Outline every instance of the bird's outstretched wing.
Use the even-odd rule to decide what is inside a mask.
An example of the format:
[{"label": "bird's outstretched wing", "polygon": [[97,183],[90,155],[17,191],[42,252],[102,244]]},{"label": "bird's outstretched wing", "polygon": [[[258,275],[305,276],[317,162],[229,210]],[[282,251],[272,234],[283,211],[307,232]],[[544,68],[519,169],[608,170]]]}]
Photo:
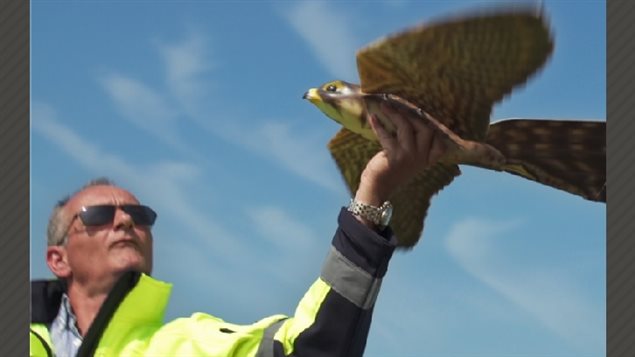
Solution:
[{"label": "bird's outstretched wing", "polygon": [[341,128],[328,144],[328,148],[339,169],[342,176],[352,196],[354,196],[359,186],[361,174],[370,159],[383,148],[378,142],[368,140],[359,135],[345,128]]},{"label": "bird's outstretched wing", "polygon": [[500,151],[507,158],[503,170],[540,183],[566,191],[593,201],[606,202],[606,122],[600,121],[512,119],[492,123],[485,141]]},{"label": "bird's outstretched wing", "polygon": [[390,225],[393,229],[399,243],[399,247],[406,248],[412,248],[420,240],[424,226],[424,222],[432,197],[453,181],[456,176],[460,175],[459,167],[456,165],[438,163],[433,165],[418,175],[409,183],[400,187],[391,199],[394,209],[393,219]]},{"label": "bird's outstretched wing", "polygon": [[[394,208],[394,215],[390,225],[394,232],[401,248],[412,248],[419,240],[421,236],[425,219],[431,198],[461,173],[457,165],[437,163],[419,174],[409,183],[398,188],[390,200]],[[343,127],[329,142],[328,147],[352,195],[356,192],[359,185],[361,173],[369,161],[382,147],[377,143],[366,139]]]},{"label": "bird's outstretched wing", "polygon": [[493,104],[499,101],[515,87],[523,83],[545,63],[552,51],[553,43],[545,20],[535,7],[516,7],[493,10],[422,25],[382,38],[357,52],[357,64],[362,91],[366,93],[389,93],[397,95],[411,102],[438,119],[455,133],[465,139],[481,141],[485,139]]}]

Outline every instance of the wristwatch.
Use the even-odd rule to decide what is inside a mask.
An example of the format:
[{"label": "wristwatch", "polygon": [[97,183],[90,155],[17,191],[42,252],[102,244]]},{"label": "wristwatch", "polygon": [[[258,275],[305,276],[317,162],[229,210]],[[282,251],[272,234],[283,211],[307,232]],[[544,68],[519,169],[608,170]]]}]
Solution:
[{"label": "wristwatch", "polygon": [[382,229],[386,227],[390,222],[391,216],[392,218],[393,208],[392,204],[388,201],[384,202],[381,207],[377,207],[356,201],[352,198],[347,210],[355,215],[363,218],[373,223],[378,226]]}]

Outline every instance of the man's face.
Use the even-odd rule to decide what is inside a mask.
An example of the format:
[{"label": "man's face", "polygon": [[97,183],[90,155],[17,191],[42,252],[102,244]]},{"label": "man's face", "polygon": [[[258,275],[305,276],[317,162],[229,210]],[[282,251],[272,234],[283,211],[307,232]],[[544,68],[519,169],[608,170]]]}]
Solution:
[{"label": "man's face", "polygon": [[110,278],[128,270],[136,270],[149,274],[152,269],[152,237],[149,226],[135,225],[131,217],[118,206],[112,222],[99,226],[86,226],[79,217],[71,218],[84,207],[108,204],[114,205],[139,204],[138,200],[129,192],[115,186],[99,185],[87,188],[70,199],[64,208],[67,217],[72,220],[68,230],[68,237],[65,249],[67,262],[70,272],[70,278],[77,282],[87,282],[103,280],[110,280]]}]

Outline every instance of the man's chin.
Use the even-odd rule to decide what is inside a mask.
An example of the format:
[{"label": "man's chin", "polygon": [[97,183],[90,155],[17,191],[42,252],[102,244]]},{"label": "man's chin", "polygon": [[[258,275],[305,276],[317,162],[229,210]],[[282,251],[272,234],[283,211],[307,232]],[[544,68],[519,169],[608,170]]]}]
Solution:
[{"label": "man's chin", "polygon": [[148,264],[147,260],[137,254],[134,255],[118,257],[117,262],[116,260],[117,270],[122,273],[129,271],[136,271],[150,275],[151,271],[151,264]]}]

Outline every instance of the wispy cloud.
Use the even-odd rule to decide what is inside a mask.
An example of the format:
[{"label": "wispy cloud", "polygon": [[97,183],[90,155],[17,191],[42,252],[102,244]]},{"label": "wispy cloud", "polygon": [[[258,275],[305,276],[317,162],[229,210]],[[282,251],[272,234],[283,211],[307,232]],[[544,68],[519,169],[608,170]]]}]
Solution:
[{"label": "wispy cloud", "polygon": [[167,104],[170,100],[151,88],[138,81],[118,73],[113,72],[101,78],[100,82],[113,101],[116,107],[123,116],[137,125],[155,134],[161,136],[168,132],[172,132],[176,129],[177,111]]},{"label": "wispy cloud", "polygon": [[182,119],[182,114],[173,106],[168,103],[173,103],[171,98],[137,80],[116,72],[112,72],[98,79],[113,102],[117,111],[127,120],[144,131],[157,138],[167,145],[188,156],[202,159],[202,157],[183,140],[179,134],[179,119]]},{"label": "wispy cloud", "polygon": [[[453,323],[460,318],[454,306],[445,301],[438,301],[439,286],[425,282],[419,269],[407,266],[401,256],[392,259],[388,274],[383,283],[375,311],[371,333],[377,336],[370,336],[368,343],[373,351],[384,351],[373,356],[425,356],[442,355],[438,352],[443,350],[444,344],[455,341],[447,341],[449,335],[455,335]],[[413,341],[417,339],[426,339],[425,347],[415,344],[404,344],[405,340]]]},{"label": "wispy cloud", "polygon": [[[154,203],[160,207],[162,211],[180,220],[191,229],[194,237],[199,237],[207,244],[214,245],[214,252],[221,256],[221,251],[228,254],[237,253],[244,248],[239,245],[239,241],[232,234],[188,203],[185,188],[195,184],[200,173],[196,165],[185,162],[164,161],[148,165],[133,163],[111,154],[83,138],[71,129],[61,124],[54,109],[45,103],[33,102],[32,107],[32,128],[52,142],[84,168],[98,175],[108,174],[108,176],[117,177],[130,184],[132,190],[144,197],[151,197]],[[213,237],[211,241],[204,237]],[[155,194],[160,191],[160,195]]]},{"label": "wispy cloud", "polygon": [[[318,239],[317,234],[297,217],[294,217],[282,208],[270,205],[247,208],[246,213],[248,221],[256,232],[269,243],[271,253],[266,255],[276,264],[264,264],[260,265],[263,273],[277,282],[281,286],[285,285],[290,289],[297,289],[297,281],[307,281],[317,276],[318,268],[327,252],[324,239]],[[271,299],[277,299],[275,295],[267,295]]]},{"label": "wispy cloud", "polygon": [[192,30],[183,39],[174,42],[168,43],[164,41],[155,41],[165,67],[166,82],[169,90],[188,113],[192,114],[196,112],[197,105],[200,100],[204,99],[207,91],[205,83],[202,79],[204,75],[207,75],[214,67],[213,61],[208,43],[209,39],[201,32],[196,30]]},{"label": "wispy cloud", "polygon": [[[322,139],[302,130],[293,128],[282,120],[244,119],[237,113],[211,113],[208,105],[201,102],[204,98],[211,96],[209,85],[203,85],[200,80],[212,70],[214,60],[210,58],[209,40],[201,33],[192,32],[181,40],[170,44],[162,43],[158,45],[162,60],[165,64],[166,77],[170,92],[186,112],[186,117],[192,120],[213,135],[241,147],[278,165],[296,175],[329,190],[343,194],[344,189],[333,169],[333,165]],[[214,120],[209,118],[228,118],[232,120]]]},{"label": "wispy cloud", "polygon": [[[281,300],[276,289],[266,289],[281,283],[297,288],[298,279],[306,282],[308,274],[316,273],[297,268],[306,265],[313,267],[318,266],[322,255],[316,255],[314,249],[316,234],[307,226],[281,208],[272,206],[256,206],[243,212],[245,220],[252,229],[270,242],[276,254],[264,257],[259,244],[254,244],[253,237],[247,239],[234,233],[223,224],[191,203],[191,188],[202,186],[201,180],[202,174],[197,165],[186,162],[164,161],[148,164],[134,163],[112,154],[96,145],[63,124],[52,106],[40,102],[32,102],[32,127],[34,132],[50,141],[79,165],[96,176],[107,175],[125,183],[126,187],[139,196],[148,199],[143,201],[156,207],[162,216],[175,223],[177,227],[161,227],[164,234],[176,233],[180,236],[170,239],[163,239],[157,244],[162,261],[155,267],[162,278],[183,279],[196,288],[204,280],[213,288],[204,289],[206,293],[218,293],[227,303],[250,304],[253,290],[262,291],[260,301],[269,306],[288,306],[295,298],[290,296]],[[243,280],[248,281],[254,273],[251,264],[255,264],[268,279],[239,284]],[[185,261],[174,257],[188,257]],[[316,263],[308,264],[312,259]]]},{"label": "wispy cloud", "polygon": [[539,266],[525,266],[515,262],[497,249],[497,239],[502,235],[509,236],[509,233],[523,225],[520,221],[506,222],[497,222],[473,219],[466,219],[453,226],[446,241],[446,246],[449,252],[467,272],[530,314],[546,327],[554,332],[569,343],[582,351],[588,351],[589,347],[598,346],[598,330],[603,324],[603,311],[582,297],[574,276],[566,275],[557,270]]},{"label": "wispy cloud", "polygon": [[240,140],[243,144],[255,152],[273,159],[288,170],[305,179],[331,191],[345,195],[345,190],[342,180],[337,176],[334,164],[326,149],[326,144],[317,136],[312,136],[305,132],[295,128],[284,122],[271,120],[263,123],[255,130],[250,131],[246,130],[235,140]]},{"label": "wispy cloud", "polygon": [[292,217],[281,208],[273,206],[261,206],[247,209],[246,213],[257,230],[270,242],[278,248],[282,248],[286,250],[297,252],[298,250],[303,251],[310,247],[316,240],[315,235],[308,227]]},{"label": "wispy cloud", "polygon": [[293,28],[308,44],[318,60],[335,79],[343,79],[355,82],[357,78],[355,55],[357,48],[356,36],[352,33],[351,24],[355,23],[354,19],[348,17],[337,4],[324,1],[303,1],[297,3],[288,11],[283,14],[285,18]]}]

